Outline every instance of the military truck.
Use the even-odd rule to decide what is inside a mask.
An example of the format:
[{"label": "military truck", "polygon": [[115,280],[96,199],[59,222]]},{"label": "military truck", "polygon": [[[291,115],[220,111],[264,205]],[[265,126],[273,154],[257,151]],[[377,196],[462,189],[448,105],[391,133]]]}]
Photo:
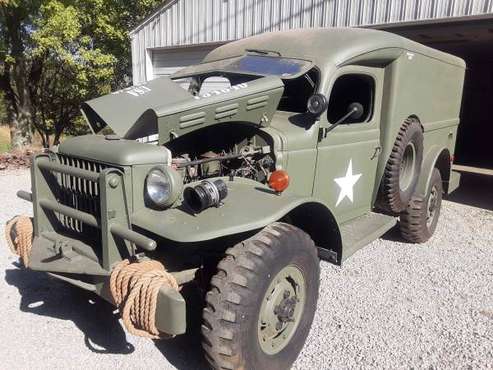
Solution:
[{"label": "military truck", "polygon": [[[460,177],[451,168],[457,131],[465,67],[463,60],[389,33],[373,30],[333,28],[267,33],[222,45],[208,54],[201,64],[187,67],[168,77],[161,78],[86,102],[81,109],[94,134],[71,138],[32,160],[32,192],[20,191],[17,195],[33,203],[32,229],[27,218],[15,218],[8,226],[6,235],[27,266],[95,293],[118,306],[129,332],[154,338],[183,334],[187,330],[186,305],[181,287],[192,284],[204,293],[202,334],[204,353],[211,366],[220,369],[287,369],[295,361],[306,339],[316,310],[319,286],[319,259],[338,265],[398,223],[404,239],[414,243],[425,242],[436,230],[443,195],[457,188]],[[211,91],[211,78],[224,84]]]}]

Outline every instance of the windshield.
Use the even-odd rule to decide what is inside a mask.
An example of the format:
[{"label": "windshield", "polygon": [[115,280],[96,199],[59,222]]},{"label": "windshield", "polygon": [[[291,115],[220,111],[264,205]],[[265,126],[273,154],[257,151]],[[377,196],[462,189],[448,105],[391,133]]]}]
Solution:
[{"label": "windshield", "polygon": [[309,70],[313,63],[308,61],[297,59],[258,55],[246,55],[238,57],[201,64],[184,68],[170,77],[173,79],[182,78],[204,73],[213,72],[238,73],[243,74],[251,74],[265,76],[269,75],[284,78],[291,78],[299,76]]}]

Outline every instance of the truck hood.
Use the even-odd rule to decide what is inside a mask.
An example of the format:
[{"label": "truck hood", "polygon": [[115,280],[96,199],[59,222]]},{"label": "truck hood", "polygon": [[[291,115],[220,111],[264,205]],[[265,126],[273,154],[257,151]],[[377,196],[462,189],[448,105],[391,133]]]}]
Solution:
[{"label": "truck hood", "polygon": [[96,99],[91,100],[83,104],[81,109],[88,123],[96,133],[108,125],[118,136],[127,139],[136,139],[159,133],[160,143],[164,143],[172,136],[180,136],[194,130],[202,128],[213,124],[237,121],[267,125],[275,111],[285,86],[279,77],[268,76],[259,78],[223,89],[211,91],[197,96],[191,94],[167,77],[158,78],[146,84],[121,90]]},{"label": "truck hood", "polygon": [[81,107],[82,112],[91,128],[96,133],[100,131],[107,126],[111,128],[118,136],[125,138],[135,138],[147,136],[157,133],[156,121],[148,118],[149,114],[149,110],[156,110],[164,106],[171,106],[189,101],[194,101],[194,96],[167,77],[161,77],[142,85],[130,87],[83,103]]}]

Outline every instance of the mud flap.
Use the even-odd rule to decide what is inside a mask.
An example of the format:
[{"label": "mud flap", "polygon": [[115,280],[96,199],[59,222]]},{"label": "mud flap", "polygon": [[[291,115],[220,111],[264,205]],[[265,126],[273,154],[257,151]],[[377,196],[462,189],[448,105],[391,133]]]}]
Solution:
[{"label": "mud flap", "polygon": [[459,172],[455,171],[451,171],[450,177],[449,181],[447,194],[451,194],[454,191],[459,187],[460,183],[461,174]]}]

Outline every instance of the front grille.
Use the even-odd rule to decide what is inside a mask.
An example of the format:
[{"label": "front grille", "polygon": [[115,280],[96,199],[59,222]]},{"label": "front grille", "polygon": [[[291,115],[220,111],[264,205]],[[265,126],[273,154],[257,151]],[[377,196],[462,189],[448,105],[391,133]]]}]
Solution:
[{"label": "front grille", "polygon": [[[62,204],[93,215],[98,218],[100,217],[100,191],[98,183],[65,174],[58,174],[57,180],[59,185],[58,202]],[[86,170],[99,173],[109,166],[100,163],[82,159],[70,157],[62,154],[58,154],[58,159],[61,164]],[[78,220],[59,214],[58,217],[60,224],[65,228],[71,231],[80,233],[91,234],[95,232],[94,228],[84,224]]]}]

